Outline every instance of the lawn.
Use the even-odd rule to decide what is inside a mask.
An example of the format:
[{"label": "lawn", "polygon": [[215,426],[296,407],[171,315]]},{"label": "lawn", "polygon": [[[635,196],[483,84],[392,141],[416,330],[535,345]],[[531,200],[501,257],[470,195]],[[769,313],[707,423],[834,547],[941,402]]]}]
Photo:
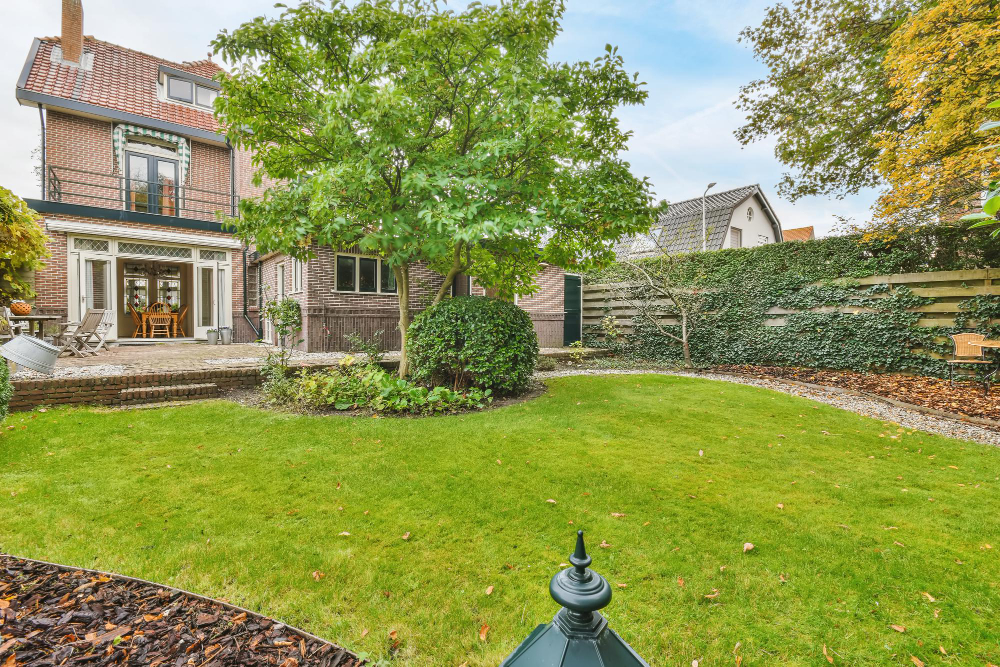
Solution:
[{"label": "lawn", "polygon": [[178,407],[123,411],[67,409],[9,417],[0,440],[0,551],[124,573],[218,597],[266,613],[347,646],[404,665],[495,665],[555,610],[546,582],[569,557],[577,528],[585,529],[595,569],[611,581],[615,596],[606,611],[614,628],[653,666],[733,664],[738,653],[746,664],[824,664],[823,647],[837,664],[868,665],[963,664],[1000,663],[1000,503],[1000,450],[910,431],[805,400],[746,386],[663,376],[558,378],[538,400],[477,414],[423,419],[390,419],[289,416],[217,401]]}]

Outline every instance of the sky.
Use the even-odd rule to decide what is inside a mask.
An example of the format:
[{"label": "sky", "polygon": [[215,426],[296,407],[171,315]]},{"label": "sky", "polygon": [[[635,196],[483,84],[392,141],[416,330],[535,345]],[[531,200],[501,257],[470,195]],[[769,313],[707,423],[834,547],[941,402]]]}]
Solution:
[{"label": "sky", "polygon": [[[549,55],[559,61],[592,59],[603,54],[605,44],[617,45],[627,67],[648,84],[649,96],[644,106],[619,109],[623,126],[633,132],[627,157],[636,175],[649,177],[659,200],[678,201],[700,196],[709,182],[717,182],[714,192],[759,182],[784,228],[814,225],[819,236],[828,234],[836,223],[835,214],[864,222],[877,193],[867,192],[845,199],[810,197],[791,203],[777,196],[777,187],[785,168],[773,155],[773,140],[742,147],[732,134],[743,122],[743,114],[733,106],[741,85],[766,75],[766,70],[754,60],[750,48],[737,40],[742,27],[759,24],[771,0],[568,0],[563,29]],[[273,0],[174,0],[169,4],[127,2],[123,0],[83,0],[85,34],[174,61],[203,59],[210,50],[209,42],[221,28],[232,28],[260,14],[277,15]],[[38,110],[18,105],[13,90],[34,36],[58,35],[61,28],[61,0],[0,0],[0,15],[6,36],[0,43],[0,117],[0,183],[22,197],[39,198],[39,184],[33,173],[33,153],[40,141]],[[463,5],[464,0],[451,0],[450,6]]]}]

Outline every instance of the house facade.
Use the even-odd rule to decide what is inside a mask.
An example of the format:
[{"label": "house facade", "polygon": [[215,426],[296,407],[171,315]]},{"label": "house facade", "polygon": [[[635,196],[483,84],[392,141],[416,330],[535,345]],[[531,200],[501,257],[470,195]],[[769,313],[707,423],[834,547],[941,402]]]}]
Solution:
[{"label": "house facade", "polygon": [[754,247],[784,241],[780,222],[759,185],[750,185],[677,202],[672,202],[647,234],[626,239],[616,247],[616,253],[620,260],[653,256],[661,252],[675,254],[732,248]]},{"label": "house facade", "polygon": [[[41,134],[41,197],[24,199],[43,216],[52,257],[35,275],[36,311],[76,321],[89,307],[114,310],[113,340],[142,340],[141,315],[151,304],[161,303],[177,314],[176,338],[202,340],[212,328],[231,327],[235,341],[248,342],[273,335],[259,314],[264,299],[285,296],[299,300],[303,313],[302,347],[311,351],[345,350],[349,332],[368,337],[382,330],[386,349],[398,348],[398,302],[391,274],[378,258],[316,247],[313,260],[303,264],[282,255],[263,256],[239,242],[222,220],[238,215],[239,200],[263,192],[252,184],[251,155],[228,144],[211,110],[220,85],[213,79],[222,69],[210,60],[178,63],[84,36],[82,0],[62,0],[62,36],[35,39],[16,85],[18,103],[38,111]],[[579,338],[572,325],[579,278],[548,266],[539,277],[539,292],[520,301],[535,321],[541,346],[551,346]],[[423,266],[414,268],[411,307],[424,308],[444,278]],[[464,276],[455,287],[456,294],[478,291]],[[570,283],[570,304],[564,297]],[[571,328],[565,328],[567,307]]]}]

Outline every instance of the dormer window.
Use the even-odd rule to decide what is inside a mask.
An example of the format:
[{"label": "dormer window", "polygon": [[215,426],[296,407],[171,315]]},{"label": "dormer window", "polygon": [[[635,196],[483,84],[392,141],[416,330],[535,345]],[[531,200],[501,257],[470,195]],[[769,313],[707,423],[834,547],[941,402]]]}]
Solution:
[{"label": "dormer window", "polygon": [[200,85],[191,80],[174,76],[166,76],[166,95],[168,99],[191,104],[208,109],[212,109],[219,92],[216,88]]},{"label": "dormer window", "polygon": [[193,92],[194,86],[193,82],[175,77],[167,77],[167,97],[171,99],[191,103],[194,101]]}]

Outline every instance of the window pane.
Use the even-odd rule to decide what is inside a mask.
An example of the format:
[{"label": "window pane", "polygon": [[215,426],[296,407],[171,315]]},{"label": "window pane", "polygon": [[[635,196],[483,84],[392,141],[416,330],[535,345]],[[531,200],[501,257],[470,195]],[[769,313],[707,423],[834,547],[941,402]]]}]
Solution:
[{"label": "window pane", "polygon": [[396,293],[396,280],[392,269],[385,261],[381,261],[381,292],[386,293]]},{"label": "window pane", "polygon": [[355,257],[338,255],[336,262],[336,289],[342,291],[355,291]]},{"label": "window pane", "polygon": [[144,157],[132,156],[130,155],[128,159],[129,196],[130,210],[144,212],[148,212],[148,187],[149,183],[148,170],[148,159]]},{"label": "window pane", "polygon": [[361,258],[359,270],[359,292],[373,293],[377,291],[377,272],[378,260],[370,258]]},{"label": "window pane", "polygon": [[158,160],[158,182],[160,198],[160,208],[159,212],[163,215],[176,215],[176,178],[177,166],[175,162],[166,160]]},{"label": "window pane", "polygon": [[196,96],[197,94],[196,103],[199,105],[207,107],[212,107],[219,92],[213,89],[201,86],[196,86]]},{"label": "window pane", "polygon": [[168,77],[168,90],[167,95],[171,98],[189,102],[193,102],[193,83],[185,80],[172,77]]},{"label": "window pane", "polygon": [[284,298],[286,293],[285,286],[285,281],[286,277],[285,272],[285,264],[279,264],[276,268],[276,276],[277,298],[280,302]]},{"label": "window pane", "polygon": [[200,267],[200,274],[199,315],[199,325],[205,327],[209,327],[213,325],[213,317],[214,313],[213,302],[213,269],[210,267]]}]

